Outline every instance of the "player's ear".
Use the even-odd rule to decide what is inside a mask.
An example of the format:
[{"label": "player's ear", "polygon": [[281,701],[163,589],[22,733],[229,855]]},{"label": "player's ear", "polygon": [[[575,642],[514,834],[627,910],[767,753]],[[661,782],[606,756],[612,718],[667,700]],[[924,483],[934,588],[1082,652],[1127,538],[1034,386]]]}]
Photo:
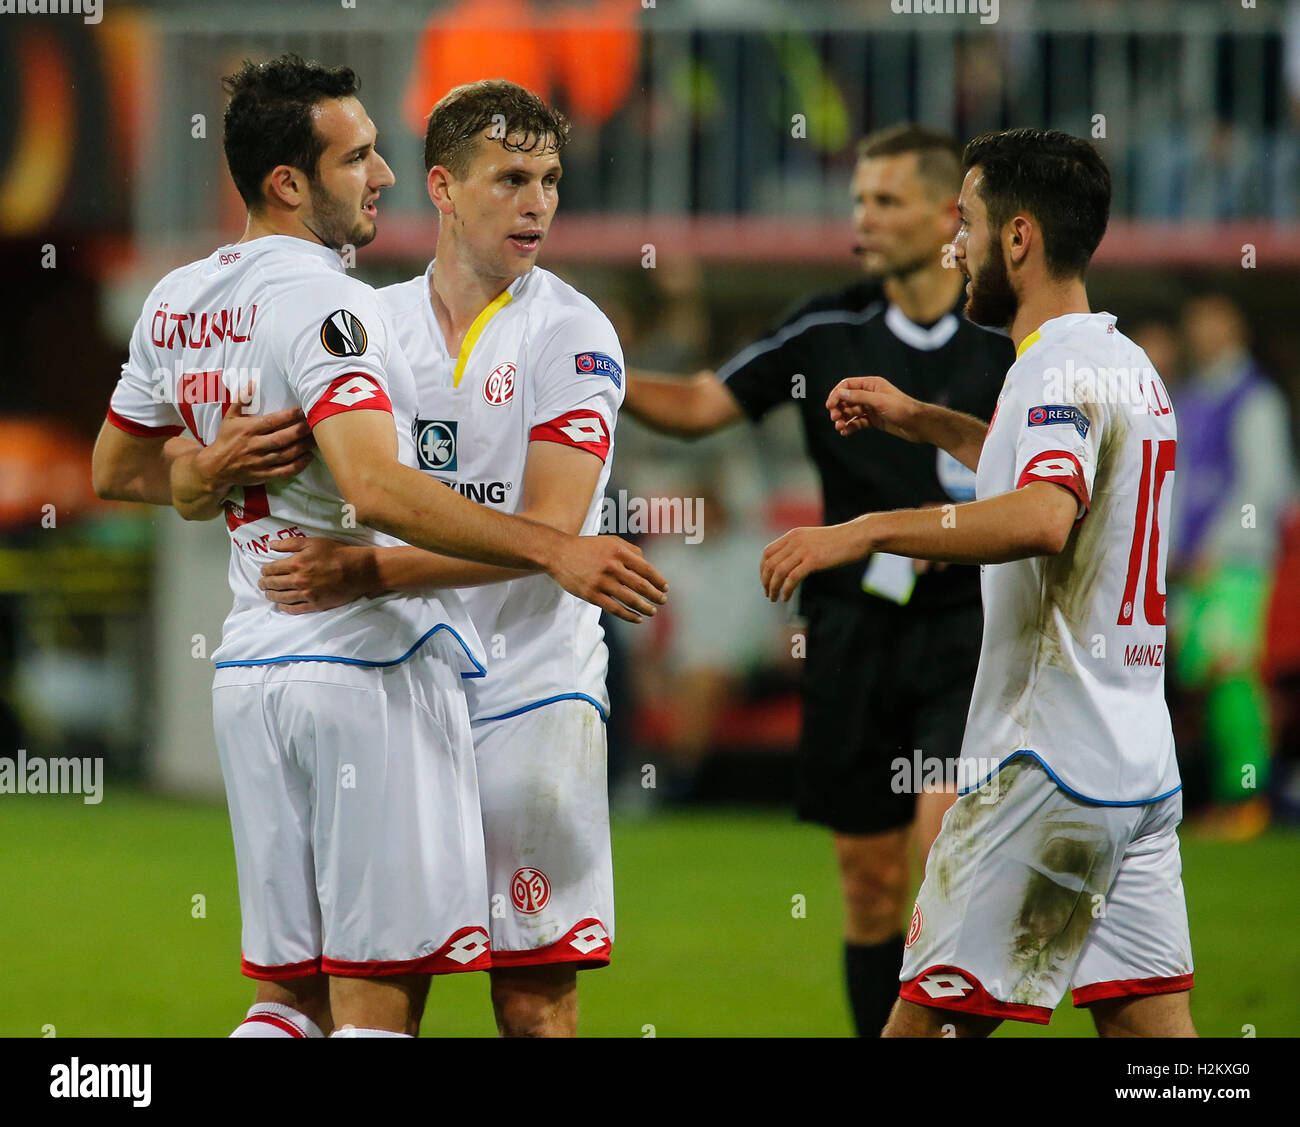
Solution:
[{"label": "player's ear", "polygon": [[276,166],[268,175],[263,186],[263,196],[268,203],[277,204],[283,207],[296,208],[307,202],[306,187],[306,179],[300,170],[286,164]]},{"label": "player's ear", "polygon": [[444,166],[436,165],[429,171],[426,184],[429,198],[442,215],[451,215],[455,210],[450,196],[451,175]]},{"label": "player's ear", "polygon": [[1007,226],[1005,235],[1007,256],[1010,262],[1017,265],[1023,262],[1027,256],[1035,235],[1033,224],[1025,216],[1015,216]]}]

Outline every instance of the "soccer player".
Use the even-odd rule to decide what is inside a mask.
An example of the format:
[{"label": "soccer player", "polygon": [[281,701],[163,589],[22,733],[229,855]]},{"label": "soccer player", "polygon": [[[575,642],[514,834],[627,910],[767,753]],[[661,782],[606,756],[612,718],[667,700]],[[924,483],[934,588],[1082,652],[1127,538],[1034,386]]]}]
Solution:
[{"label": "soccer player", "polygon": [[[228,165],[250,213],[244,238],[166,276],[147,298],[95,457],[95,479],[104,494],[157,497],[166,479],[181,515],[200,520],[224,513],[231,540],[230,580],[236,598],[215,657],[214,723],[232,818],[241,901],[243,971],[258,981],[257,1000],[242,1030],[302,1037],[338,1026],[353,1035],[409,1035],[417,1031],[429,974],[479,969],[488,963],[487,894],[473,750],[461,678],[483,674],[480,642],[455,592],[382,595],[309,618],[285,614],[261,596],[260,569],[285,537],[328,536],[362,544],[411,543],[508,567],[545,571],[564,588],[636,621],[662,601],[663,580],[630,546],[613,537],[579,537],[474,504],[415,469],[413,380],[375,291],[344,274],[339,249],[373,239],[380,191],[393,182],[348,68],[327,69],[291,56],[243,68],[229,79],[224,139]],[[233,399],[248,383],[264,412],[303,411],[318,452],[299,473],[235,492],[208,477],[196,451],[165,454],[167,441],[184,430],[201,443],[215,443]],[[278,456],[285,471],[305,456],[297,441]]]},{"label": "soccer player", "polygon": [[[956,199],[961,180],[960,145],[949,135],[902,124],[865,138],[852,181],[856,248],[869,280],[805,303],[768,336],[742,350],[716,372],[704,371],[688,381],[631,373],[625,409],[653,428],[685,437],[700,436],[793,402],[800,410],[806,447],[821,480],[826,523],[842,522],[864,511],[968,500],[974,493],[973,474],[945,453],[921,449],[880,431],[840,440],[822,404],[845,375],[884,375],[907,392],[988,419],[1013,353],[1006,335],[976,326],[961,315],[963,279],[944,251],[957,229]],[[922,779],[898,776],[897,760],[912,766],[916,748],[935,766],[956,763],[978,659],[982,615],[975,568],[914,568],[911,561],[881,556],[868,568],[856,563],[812,576],[801,593],[801,611],[808,623],[797,791],[798,815],[832,830],[845,907],[845,968],[849,998],[858,1035],[877,1036],[895,1000],[909,881],[908,842],[913,830],[922,863],[953,794],[947,789],[921,790]]]},{"label": "soccer player", "polygon": [[1106,227],[1111,191],[1109,171],[1091,144],[1056,131],[1018,130],[978,137],[965,150],[957,254],[967,277],[968,315],[980,323],[1008,328],[1017,350],[991,424],[915,399],[881,379],[844,380],[828,399],[830,414],[844,434],[868,427],[942,447],[977,472],[977,501],[945,509],[871,513],[835,527],[795,529],[767,547],[760,574],[770,598],[787,598],[805,575],[880,551],[982,565],[985,632],[962,752],[963,794],[949,811],[931,851],[909,930],[900,993],[885,1036],[986,1035],[1005,1018],[1045,1023],[1069,986],[1076,1006],[1088,1006],[1101,1036],[1195,1036],[1187,1001],[1193,970],[1176,829],[1181,817],[1181,787],[1163,686],[1165,629],[1164,573],[1176,443],[1175,419],[1167,392],[1145,353],[1118,331],[1112,314],[1091,312],[1083,275]]},{"label": "soccer player", "polygon": [[[433,109],[427,124],[424,153],[430,197],[440,214],[435,258],[419,276],[379,292],[415,376],[418,410],[414,430],[420,469],[474,500],[573,532],[595,533],[611,463],[614,428],[623,393],[623,356],[612,324],[588,298],[534,263],[554,217],[569,122],[530,91],[503,80],[487,80],[452,89]],[[285,545],[300,551],[263,569],[268,596],[294,614],[384,591],[471,586],[462,596],[488,651],[486,678],[467,682],[486,846],[491,914],[491,998],[503,1036],[574,1036],[577,1022],[577,970],[607,965],[615,929],[606,775],[607,657],[597,609],[574,598],[545,576],[529,576],[407,549],[345,547],[325,539]]]}]

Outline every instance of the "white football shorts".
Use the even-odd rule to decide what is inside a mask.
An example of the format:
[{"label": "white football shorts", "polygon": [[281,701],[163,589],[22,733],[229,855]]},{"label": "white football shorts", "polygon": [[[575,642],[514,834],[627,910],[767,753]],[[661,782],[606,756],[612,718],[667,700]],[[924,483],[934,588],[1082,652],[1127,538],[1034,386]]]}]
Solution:
[{"label": "white football shorts", "polygon": [[608,807],[605,724],[595,707],[583,700],[561,700],[509,717],[472,725],[487,862],[493,968],[572,962],[580,969],[608,965],[614,933],[613,879]]},{"label": "white football shorts", "polygon": [[280,980],[312,975],[371,976],[480,970],[490,965],[484,857],[472,739],[452,642],[438,634],[403,664],[380,669],[320,660],[218,669],[212,690],[216,736],[232,822],[242,920],[242,970],[251,978]]},{"label": "white football shorts", "polygon": [[906,940],[899,997],[924,1006],[1045,1024],[1069,987],[1076,1007],[1118,997],[1176,992],[1192,988],[1193,967],[1176,829],[1182,817],[1181,792],[1154,803],[1134,806],[1105,806],[1082,802],[1061,789],[1037,760],[1026,755],[1009,761],[984,787],[961,796],[947,814],[930,853]]}]

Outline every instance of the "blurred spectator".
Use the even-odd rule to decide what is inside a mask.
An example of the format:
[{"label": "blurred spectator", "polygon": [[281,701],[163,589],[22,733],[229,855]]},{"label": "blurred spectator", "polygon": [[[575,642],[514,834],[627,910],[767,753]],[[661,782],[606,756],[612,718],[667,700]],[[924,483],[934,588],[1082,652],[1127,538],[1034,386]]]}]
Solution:
[{"label": "blurred spectator", "polygon": [[1287,402],[1251,357],[1243,314],[1230,298],[1216,293],[1189,301],[1183,315],[1189,362],[1188,378],[1174,393],[1179,439],[1170,562],[1169,615],[1174,678],[1203,699],[1213,809],[1202,819],[1202,829],[1216,836],[1242,840],[1264,830],[1268,819],[1267,791],[1271,738],[1270,708],[1260,672],[1264,623],[1283,514],[1292,497],[1294,479]]}]

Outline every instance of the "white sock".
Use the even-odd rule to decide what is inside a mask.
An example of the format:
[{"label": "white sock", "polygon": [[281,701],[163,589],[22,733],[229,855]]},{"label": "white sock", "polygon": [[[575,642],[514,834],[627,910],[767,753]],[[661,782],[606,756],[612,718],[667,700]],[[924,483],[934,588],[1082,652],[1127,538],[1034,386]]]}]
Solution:
[{"label": "white sock", "polygon": [[323,1038],[323,1033],[310,1018],[289,1006],[270,1002],[259,1002],[250,1008],[245,1019],[230,1036],[234,1038]]},{"label": "white sock", "polygon": [[350,1025],[346,1025],[337,1029],[331,1034],[332,1038],[408,1038],[412,1036],[406,1033],[370,1028],[361,1028]]}]

